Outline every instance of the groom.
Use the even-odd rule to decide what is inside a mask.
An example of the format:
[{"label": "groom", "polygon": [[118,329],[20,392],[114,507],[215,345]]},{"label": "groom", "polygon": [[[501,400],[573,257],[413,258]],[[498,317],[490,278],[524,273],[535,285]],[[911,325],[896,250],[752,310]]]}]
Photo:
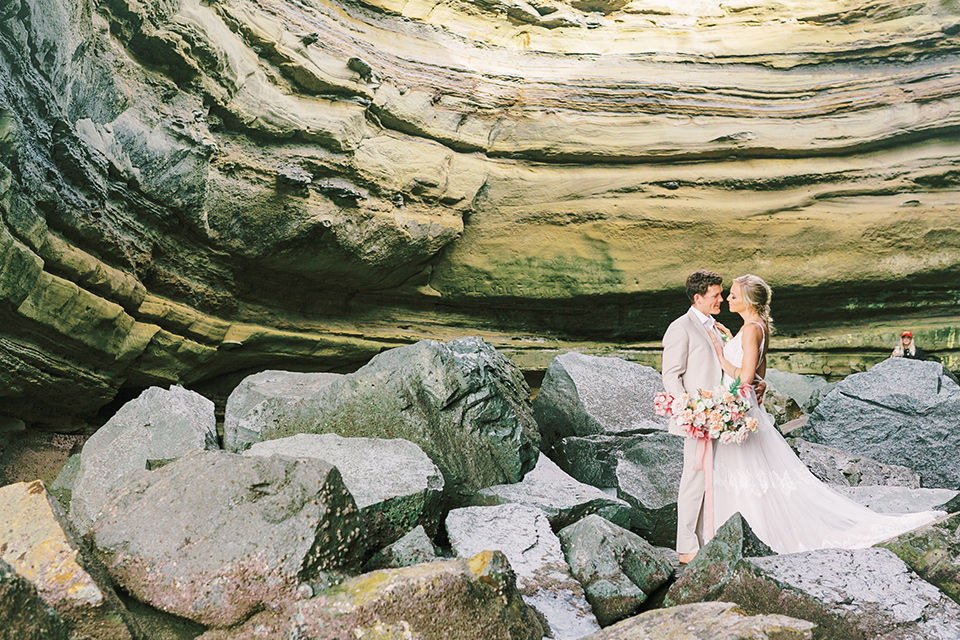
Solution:
[{"label": "groom", "polygon": [[[688,311],[670,324],[663,338],[662,379],[666,391],[676,398],[685,392],[692,396],[700,389],[714,390],[721,384],[722,370],[708,332],[713,332],[721,339],[721,332],[712,316],[719,312],[722,299],[722,276],[712,271],[699,270],[690,274],[686,281],[686,292],[692,303]],[[702,543],[700,522],[704,499],[704,471],[696,468],[697,440],[689,437],[684,439],[683,467],[678,496],[677,549],[680,563],[688,563],[694,558]],[[671,419],[668,431],[676,435],[685,435]]]}]

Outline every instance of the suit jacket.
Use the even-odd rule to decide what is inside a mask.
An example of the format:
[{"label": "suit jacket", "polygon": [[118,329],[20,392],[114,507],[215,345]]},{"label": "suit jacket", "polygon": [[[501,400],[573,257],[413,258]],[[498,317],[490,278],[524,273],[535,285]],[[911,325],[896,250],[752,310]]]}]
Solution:
[{"label": "suit jacket", "polygon": [[[670,324],[663,338],[662,377],[665,390],[675,397],[685,392],[692,396],[699,389],[714,389],[721,383],[722,371],[712,343],[702,322],[691,307],[686,314],[678,318]],[[676,435],[685,435],[671,419],[668,431]]]}]

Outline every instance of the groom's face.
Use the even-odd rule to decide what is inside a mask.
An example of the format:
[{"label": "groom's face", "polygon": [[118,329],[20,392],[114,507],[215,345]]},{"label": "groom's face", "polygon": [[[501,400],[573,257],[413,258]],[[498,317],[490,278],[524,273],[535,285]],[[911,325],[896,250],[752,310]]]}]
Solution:
[{"label": "groom's face", "polygon": [[704,295],[695,294],[694,299],[694,306],[697,310],[706,315],[712,315],[720,312],[720,307],[723,300],[721,285],[710,285]]}]

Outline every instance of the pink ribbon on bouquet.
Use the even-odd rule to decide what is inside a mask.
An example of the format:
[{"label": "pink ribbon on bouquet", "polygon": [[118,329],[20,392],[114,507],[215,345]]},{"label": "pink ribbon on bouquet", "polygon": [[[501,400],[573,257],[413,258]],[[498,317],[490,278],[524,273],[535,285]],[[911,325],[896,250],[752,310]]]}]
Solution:
[{"label": "pink ribbon on bouquet", "polygon": [[702,526],[704,543],[708,542],[714,535],[713,471],[713,440],[709,438],[698,438],[694,461],[694,470],[704,470],[704,497]]}]

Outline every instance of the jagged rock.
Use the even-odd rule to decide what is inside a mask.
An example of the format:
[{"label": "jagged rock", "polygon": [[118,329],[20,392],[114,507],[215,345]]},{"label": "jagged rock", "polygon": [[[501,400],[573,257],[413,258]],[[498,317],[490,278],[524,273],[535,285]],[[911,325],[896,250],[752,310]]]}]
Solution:
[{"label": "jagged rock", "polygon": [[671,586],[664,599],[665,606],[720,599],[718,595],[735,576],[746,557],[762,557],[776,555],[773,551],[755,535],[749,525],[739,513],[734,513],[716,532],[713,538],[704,545],[675,582]]},{"label": "jagged rock", "polygon": [[538,394],[533,402],[534,416],[540,429],[543,448],[548,449],[554,442],[569,436],[610,435],[666,431],[667,419],[655,414],[653,401],[656,394],[663,391],[661,376],[655,369],[616,358],[591,356],[570,352],[554,357],[547,369]]},{"label": "jagged rock", "polygon": [[645,612],[588,636],[581,640],[698,640],[811,640],[816,625],[807,621],[780,615],[765,615],[747,616],[737,605],[729,603],[696,603]]},{"label": "jagged rock", "polygon": [[168,391],[154,386],[146,390],[137,398],[123,405],[109,421],[87,440],[81,452],[80,465],[73,487],[69,516],[82,533],[87,530],[108,498],[112,486],[127,473],[147,469],[151,461],[175,459],[193,450],[218,449],[213,402],[196,393],[174,385]]},{"label": "jagged rock", "polygon": [[49,492],[55,497],[65,513],[69,512],[73,489],[79,473],[81,454],[77,453],[70,456],[54,480],[48,488]]},{"label": "jagged rock", "polygon": [[922,578],[938,588],[955,602],[960,603],[960,540],[957,535],[960,524],[960,514],[955,513],[925,526],[906,533],[876,546],[888,549],[894,553]]},{"label": "jagged rock", "polygon": [[285,640],[289,638],[323,638],[327,640],[352,640],[369,637],[379,640],[402,640],[411,638],[473,640],[539,640],[546,635],[547,629],[534,609],[524,603],[515,586],[515,576],[503,554],[496,551],[485,551],[469,559],[464,558],[374,572],[351,578],[313,598],[292,604],[284,611],[258,613],[242,626],[229,630],[211,630],[198,640]]},{"label": "jagged rock", "polygon": [[426,532],[421,524],[395,542],[385,547],[372,556],[364,565],[365,571],[372,571],[380,569],[396,568],[440,560],[440,552]]},{"label": "jagged rock", "polygon": [[503,552],[517,576],[517,586],[525,601],[537,609],[546,619],[553,637],[559,640],[575,640],[597,629],[597,623],[579,583],[571,575],[558,539],[551,530],[546,514],[534,507],[516,504],[489,507],[469,507],[452,510],[446,518],[445,525],[452,547],[459,557],[469,557],[486,550],[498,550]]},{"label": "jagged rock", "polygon": [[472,501],[476,506],[491,506],[514,503],[537,507],[547,515],[552,528],[556,531],[574,523],[590,514],[596,514],[622,527],[630,527],[632,510],[628,503],[605,493],[599,489],[579,482],[565,473],[544,454],[540,454],[536,467],[525,475],[519,483],[498,485],[480,490]]},{"label": "jagged rock", "polygon": [[803,413],[811,413],[822,398],[829,384],[826,380],[818,376],[798,374],[767,367],[764,378],[768,385],[768,394],[772,391],[792,398]]},{"label": "jagged rock", "polygon": [[598,515],[592,514],[560,531],[559,536],[565,556],[574,576],[581,584],[599,624],[604,627],[635,614],[653,591],[666,582],[673,574],[673,567],[665,560],[660,552],[640,537]]},{"label": "jagged rock", "polygon": [[[444,496],[454,504],[468,500],[477,490],[491,485],[519,481],[537,462],[539,438],[528,400],[529,390],[517,367],[479,338],[463,338],[444,343],[427,340],[381,353],[356,372],[326,383],[326,379],[318,379],[315,385],[298,383],[297,388],[278,386],[272,374],[250,381],[231,394],[225,420],[225,441],[238,451],[258,440],[269,440],[301,433],[335,433],[347,437],[405,438],[418,445],[437,465],[444,475]],[[251,391],[263,400],[252,402],[243,397]],[[282,397],[280,402],[272,401],[274,394]],[[291,399],[302,390],[303,394],[295,400]]]},{"label": "jagged rock", "polygon": [[56,501],[48,492],[42,481],[0,486],[0,558],[35,586],[41,598],[57,612],[73,636],[95,638],[99,640],[129,640],[138,636],[128,629],[129,619],[122,604],[102,575],[98,581],[85,567],[90,567],[94,560],[89,557],[82,558],[81,549]]},{"label": "jagged rock", "polygon": [[816,477],[825,483],[840,486],[896,486],[916,489],[920,487],[920,478],[912,469],[899,465],[882,463],[872,459],[847,452],[836,448],[809,442],[801,438],[789,438],[788,442],[801,460]]},{"label": "jagged rock", "polygon": [[70,637],[68,629],[58,615],[39,595],[36,587],[29,581],[21,576],[8,564],[0,558],[0,640],[66,640]]},{"label": "jagged rock", "polygon": [[[936,362],[889,358],[865,372],[848,376],[823,399],[800,434],[804,438],[813,442],[856,452],[888,464],[897,464],[909,461],[910,467],[920,475],[922,487],[956,489],[960,484],[960,456],[942,456],[943,446],[949,450],[960,447],[960,433],[956,428],[956,417],[960,411],[960,386],[944,374],[942,365]],[[930,442],[942,443],[937,447],[928,446]]]},{"label": "jagged rock", "polygon": [[956,498],[960,492],[944,489],[915,489],[893,486],[861,486],[852,487],[837,486],[835,489],[849,498],[877,512],[884,513],[910,513],[926,511],[941,510],[941,506]]},{"label": "jagged rock", "polygon": [[111,490],[111,497],[92,527],[93,541],[115,580],[138,599],[164,611],[211,626],[234,625],[263,607],[278,606],[295,596],[300,583],[320,581],[325,571],[357,569],[364,551],[361,520],[355,504],[335,468],[320,460],[243,456],[221,451],[194,451],[156,471],[132,473]]},{"label": "jagged rock", "polygon": [[643,436],[610,436],[597,435],[582,437],[570,437],[564,438],[555,443],[551,456],[562,470],[581,482],[603,489],[617,487],[618,482],[616,471],[619,453],[637,443],[643,442]]},{"label": "jagged rock", "polygon": [[[736,564],[722,588],[711,590],[710,595],[714,600],[737,603],[747,614],[778,614],[797,617],[817,624],[814,638],[825,640],[837,638],[912,638],[928,640],[949,640],[960,635],[960,607],[933,586],[921,579],[890,550],[877,548],[854,550],[830,549],[767,557],[745,558]],[[715,583],[706,575],[709,584]]]},{"label": "jagged rock", "polygon": [[628,448],[616,454],[616,472],[618,496],[628,502],[634,508],[631,529],[653,544],[664,546],[674,546],[676,539],[677,513],[677,498],[683,462],[683,438],[665,433],[656,433],[634,439]]},{"label": "jagged rock", "polygon": [[340,473],[344,484],[353,497],[364,521],[367,544],[371,549],[378,549],[393,542],[418,526],[424,526],[431,535],[436,533],[440,518],[443,478],[438,468],[417,445],[402,439],[343,438],[335,434],[301,434],[294,436],[254,444],[244,455],[268,456],[279,455],[295,458],[314,458],[335,466]]}]

